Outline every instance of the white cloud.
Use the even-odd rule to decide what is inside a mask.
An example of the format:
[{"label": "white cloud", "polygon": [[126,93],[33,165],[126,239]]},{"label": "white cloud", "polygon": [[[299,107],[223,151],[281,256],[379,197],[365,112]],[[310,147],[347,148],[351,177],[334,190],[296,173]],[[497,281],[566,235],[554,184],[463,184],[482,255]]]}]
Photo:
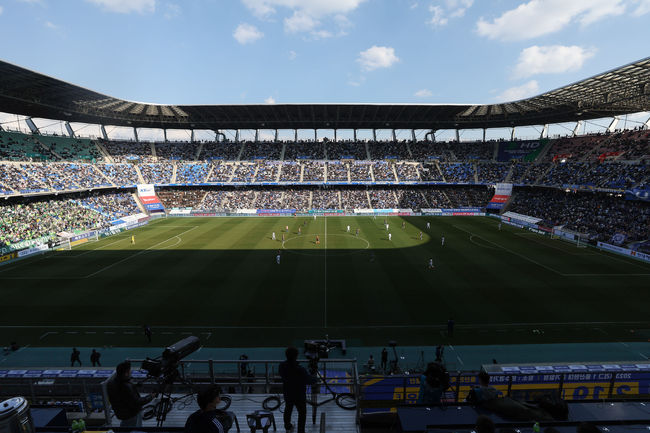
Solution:
[{"label": "white cloud", "polygon": [[295,60],[297,56],[297,53],[295,51],[291,50],[288,55],[289,60]]},{"label": "white cloud", "polygon": [[429,12],[432,13],[432,16],[428,23],[434,26],[443,26],[447,24],[449,20],[445,16],[444,10],[439,6],[429,6]]},{"label": "white cloud", "polygon": [[432,92],[430,90],[426,89],[422,89],[415,92],[414,96],[420,98],[425,98],[430,97],[432,96]]},{"label": "white cloud", "polygon": [[522,85],[514,87],[507,89],[495,98],[500,102],[508,102],[515,101],[529,97],[537,94],[539,90],[539,86],[537,80],[532,80]]},{"label": "white cloud", "polygon": [[245,44],[252,43],[262,38],[265,35],[254,26],[246,23],[242,23],[237,27],[233,33],[233,37],[241,44]]},{"label": "white cloud", "polygon": [[413,3],[409,6],[409,10],[410,9],[412,10],[417,8],[418,7],[418,3],[416,2],[414,3]]},{"label": "white cloud", "polygon": [[399,58],[395,55],[395,51],[393,47],[373,46],[365,51],[361,51],[357,60],[361,65],[362,69],[366,71],[370,71],[381,68],[386,68],[390,67],[395,63],[399,61]]},{"label": "white cloud", "polygon": [[538,74],[546,74],[560,73],[579,70],[583,66],[584,62],[595,54],[595,49],[587,49],[577,46],[570,46],[555,45],[551,46],[532,46],[525,49],[521,52],[514,73],[515,78],[523,78]]},{"label": "white cloud", "polygon": [[276,102],[276,100],[271,96],[270,96],[263,101],[267,104],[275,104]]},{"label": "white cloud", "polygon": [[633,14],[635,16],[640,16],[646,14],[650,12],[650,0],[635,0],[634,3],[638,3],[638,5],[634,11]]},{"label": "white cloud", "polygon": [[1,15],[3,11],[3,7],[1,5],[0,7],[0,15]]},{"label": "white cloud", "polygon": [[135,12],[143,14],[146,13],[154,13],[156,5],[156,0],[85,0],[101,7],[105,11],[128,14],[129,13]]},{"label": "white cloud", "polygon": [[473,5],[474,0],[446,0],[447,7],[450,12],[450,16],[453,18],[460,17],[464,16],[466,11]]},{"label": "white cloud", "polygon": [[302,11],[296,10],[291,17],[285,18],[284,22],[284,26],[285,30],[289,33],[308,32],[312,31],[321,24],[320,22],[312,17],[312,16]]},{"label": "white cloud", "polygon": [[[244,5],[256,16],[261,19],[270,19],[280,10],[288,10],[289,14],[283,20],[284,28],[287,33],[308,33],[317,38],[346,34],[344,29],[351,25],[346,15],[354,10],[366,0],[241,0]],[[322,29],[325,20],[330,21],[329,26],[335,28],[330,30]]]},{"label": "white cloud", "polygon": [[450,18],[459,18],[464,16],[466,12],[473,4],[474,0],[447,0],[443,1],[439,1],[438,4],[431,4],[428,9],[431,14],[431,18],[426,22],[435,27],[443,26],[448,24]]},{"label": "white cloud", "polygon": [[59,27],[53,23],[49,21],[46,21],[44,25],[45,25],[45,27],[53,30],[57,30]]},{"label": "white cloud", "polygon": [[170,3],[166,5],[166,10],[164,14],[164,17],[169,20],[174,18],[180,15],[181,11],[181,7],[177,4],[173,3]]},{"label": "white cloud", "polygon": [[584,26],[609,16],[619,15],[625,12],[626,5],[624,0],[530,0],[529,2],[521,4],[517,8],[506,11],[499,17],[491,21],[480,18],[477,24],[477,31],[479,35],[492,39],[509,40],[522,40],[536,37],[558,31],[572,23],[578,23]]}]

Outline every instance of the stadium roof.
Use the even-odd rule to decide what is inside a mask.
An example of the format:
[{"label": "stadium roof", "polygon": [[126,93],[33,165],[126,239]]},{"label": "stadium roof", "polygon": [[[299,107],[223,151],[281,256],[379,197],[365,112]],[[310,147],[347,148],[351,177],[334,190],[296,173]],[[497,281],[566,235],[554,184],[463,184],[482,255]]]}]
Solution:
[{"label": "stadium roof", "polygon": [[232,105],[163,105],[142,103],[113,98],[0,60],[0,111],[27,116],[86,123],[133,127],[173,129],[383,129],[464,129],[505,127],[548,124],[607,117],[650,110],[650,57],[540,95],[519,101],[487,105],[413,104],[296,104]]}]

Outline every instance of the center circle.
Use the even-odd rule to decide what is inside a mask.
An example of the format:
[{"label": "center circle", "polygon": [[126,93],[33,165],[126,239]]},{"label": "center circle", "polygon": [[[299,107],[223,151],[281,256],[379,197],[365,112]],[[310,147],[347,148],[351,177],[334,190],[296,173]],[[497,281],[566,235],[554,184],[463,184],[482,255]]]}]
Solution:
[{"label": "center circle", "polygon": [[[316,234],[309,234],[296,236],[286,239],[282,244],[282,249],[288,252],[307,256],[336,255],[347,255],[358,254],[371,247],[366,239],[349,234],[333,234],[320,235],[320,244],[316,244]],[[356,248],[343,247],[341,248],[337,247],[337,240],[341,237],[353,241],[360,246]],[[326,241],[327,237],[327,248],[325,247]]]}]

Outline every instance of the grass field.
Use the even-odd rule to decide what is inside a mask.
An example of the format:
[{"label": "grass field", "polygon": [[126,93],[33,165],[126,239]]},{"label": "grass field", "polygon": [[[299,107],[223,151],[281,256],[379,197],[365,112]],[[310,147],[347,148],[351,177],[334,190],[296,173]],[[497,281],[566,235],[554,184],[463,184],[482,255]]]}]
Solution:
[{"label": "grass field", "polygon": [[[346,338],[349,345],[385,345],[391,338],[404,345],[532,343],[574,341],[647,341],[650,336],[647,312],[650,284],[650,265],[590,248],[584,248],[505,225],[500,232],[494,219],[475,217],[388,217],[393,240],[389,241],[383,218],[364,217],[268,218],[171,218],[158,220],[142,228],[66,250],[0,266],[2,306],[0,341],[43,346],[102,345],[145,346],[141,327],[145,322],[154,328],[154,345],[162,346],[194,333],[208,346],[282,346],[309,338]],[[446,337],[446,322],[452,316],[457,324],[453,338]],[[130,235],[135,234],[136,244],[131,246]],[[427,268],[431,257],[436,269]],[[282,263],[275,264],[279,249]],[[280,241],[286,224],[285,242]],[[273,231],[279,240],[270,239]]]}]

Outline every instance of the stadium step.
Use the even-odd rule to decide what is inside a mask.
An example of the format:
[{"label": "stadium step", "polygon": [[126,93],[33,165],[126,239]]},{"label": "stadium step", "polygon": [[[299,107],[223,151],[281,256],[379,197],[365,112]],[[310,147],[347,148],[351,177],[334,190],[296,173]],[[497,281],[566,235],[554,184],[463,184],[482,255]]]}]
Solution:
[{"label": "stadium step", "polygon": [[543,161],[547,153],[548,153],[552,146],[554,142],[554,140],[548,140],[544,147],[543,148],[538,155],[534,162],[539,162]]},{"label": "stadium step", "polygon": [[241,157],[244,151],[244,143],[241,143],[241,147],[239,151],[237,156],[236,161],[240,161],[241,159]]},{"label": "stadium step", "polygon": [[171,178],[170,183],[176,183],[178,167],[176,163],[172,163],[172,174]]},{"label": "stadium step", "polygon": [[137,174],[139,181],[141,184],[145,184],[146,183],[139,168],[137,164],[133,164],[133,166]]},{"label": "stadium step", "polygon": [[100,170],[96,164],[92,164],[93,169],[97,172],[99,173],[99,175],[105,179],[114,187],[118,186],[101,170]]},{"label": "stadium step", "polygon": [[194,158],[194,161],[198,161],[199,159],[199,157],[204,147],[204,142],[200,142],[198,148],[197,146],[197,151]]}]

